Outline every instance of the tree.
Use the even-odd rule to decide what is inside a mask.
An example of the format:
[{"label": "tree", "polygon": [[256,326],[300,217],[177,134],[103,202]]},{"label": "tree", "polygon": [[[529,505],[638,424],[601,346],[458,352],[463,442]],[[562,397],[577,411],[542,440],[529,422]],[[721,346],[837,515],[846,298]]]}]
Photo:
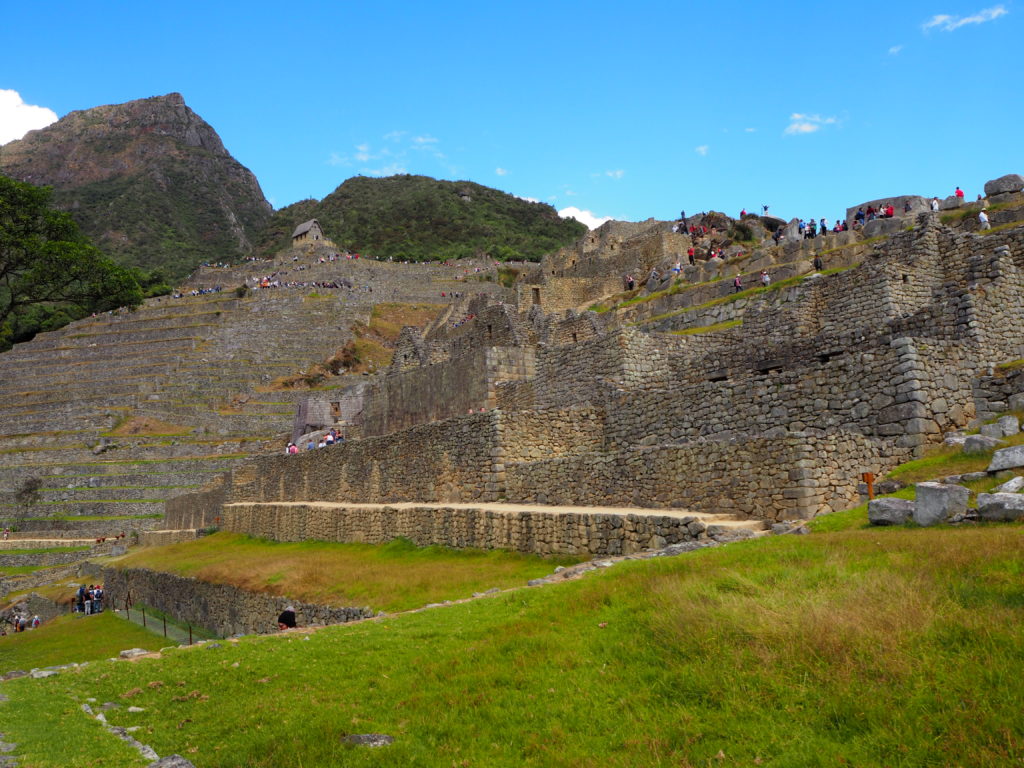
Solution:
[{"label": "tree", "polygon": [[49,208],[51,189],[37,187],[0,176],[0,345],[6,345],[16,325],[23,325],[28,316],[63,314],[73,316],[125,306],[135,307],[142,302],[143,294],[132,273],[106,257],[82,235],[69,215]]}]

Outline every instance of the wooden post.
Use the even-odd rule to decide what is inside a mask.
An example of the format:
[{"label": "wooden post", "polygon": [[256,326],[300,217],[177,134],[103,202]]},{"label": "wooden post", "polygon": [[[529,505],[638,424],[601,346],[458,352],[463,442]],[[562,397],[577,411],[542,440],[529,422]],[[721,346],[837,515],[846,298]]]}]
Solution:
[{"label": "wooden post", "polygon": [[163,626],[163,634],[166,639],[167,636],[167,631],[166,616],[162,616]]},{"label": "wooden post", "polygon": [[146,619],[145,609],[143,607],[141,610],[142,615],[142,619],[144,628],[147,626]]},{"label": "wooden post", "polygon": [[192,629],[190,624],[188,625],[189,637],[189,645],[193,645],[192,634]]},{"label": "wooden post", "polygon": [[874,499],[874,485],[875,475],[870,472],[864,472],[861,476],[863,481],[867,484],[868,497],[869,499]]}]

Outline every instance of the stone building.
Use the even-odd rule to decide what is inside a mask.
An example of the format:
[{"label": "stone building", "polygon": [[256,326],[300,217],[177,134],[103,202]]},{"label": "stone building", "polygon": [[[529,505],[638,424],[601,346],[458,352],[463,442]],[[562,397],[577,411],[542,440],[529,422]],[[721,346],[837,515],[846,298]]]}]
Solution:
[{"label": "stone building", "polygon": [[325,236],[317,219],[312,219],[298,225],[292,235],[292,245],[295,247],[311,243],[316,244],[326,240]]}]

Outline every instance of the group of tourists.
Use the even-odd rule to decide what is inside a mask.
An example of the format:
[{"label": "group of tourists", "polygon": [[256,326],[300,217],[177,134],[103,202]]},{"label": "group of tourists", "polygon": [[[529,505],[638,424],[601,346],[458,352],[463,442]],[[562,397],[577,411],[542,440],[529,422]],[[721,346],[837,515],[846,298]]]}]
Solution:
[{"label": "group of tourists", "polygon": [[[337,429],[333,428],[320,437],[318,441],[311,438],[306,445],[305,450],[308,451],[327,447],[344,442],[344,438]],[[289,455],[299,454],[300,450],[296,443],[289,441],[286,446],[285,453]]]},{"label": "group of tourists", "polygon": [[89,585],[88,588],[83,584],[76,591],[72,605],[73,612],[89,615],[99,613],[103,611],[104,590],[102,585]]},{"label": "group of tourists", "polygon": [[[38,628],[41,623],[40,617],[34,614],[31,618],[25,615],[12,614],[7,617],[7,623],[11,626],[12,632],[16,633]],[[6,625],[0,623],[0,636],[5,636],[8,634]]]},{"label": "group of tourists", "polygon": [[172,298],[179,299],[187,296],[194,297],[203,295],[214,294],[222,292],[223,288],[218,285],[218,286],[194,289],[186,293],[185,292],[177,291],[172,295]]}]

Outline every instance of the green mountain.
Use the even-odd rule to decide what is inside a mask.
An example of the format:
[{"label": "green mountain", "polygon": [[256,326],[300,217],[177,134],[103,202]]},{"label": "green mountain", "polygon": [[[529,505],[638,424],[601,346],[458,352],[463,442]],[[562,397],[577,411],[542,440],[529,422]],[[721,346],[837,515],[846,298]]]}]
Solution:
[{"label": "green mountain", "polygon": [[254,175],[231,156],[212,127],[190,109],[180,94],[172,94],[72,112],[52,125],[0,147],[0,173],[31,184],[53,186],[53,205],[70,213],[87,236],[107,254],[122,263],[150,270],[160,268],[171,278],[183,277],[202,262],[236,260],[252,252],[254,239],[272,212]]},{"label": "green mountain", "polygon": [[270,253],[289,246],[291,234],[297,224],[316,217],[327,236],[339,246],[377,257],[420,261],[453,258],[486,253],[496,258],[539,260],[541,256],[581,238],[588,228],[573,219],[562,219],[551,205],[527,201],[504,192],[467,181],[443,181],[423,176],[400,175],[383,178],[352,177],[321,201],[303,200],[274,212],[258,243],[260,251]]}]

